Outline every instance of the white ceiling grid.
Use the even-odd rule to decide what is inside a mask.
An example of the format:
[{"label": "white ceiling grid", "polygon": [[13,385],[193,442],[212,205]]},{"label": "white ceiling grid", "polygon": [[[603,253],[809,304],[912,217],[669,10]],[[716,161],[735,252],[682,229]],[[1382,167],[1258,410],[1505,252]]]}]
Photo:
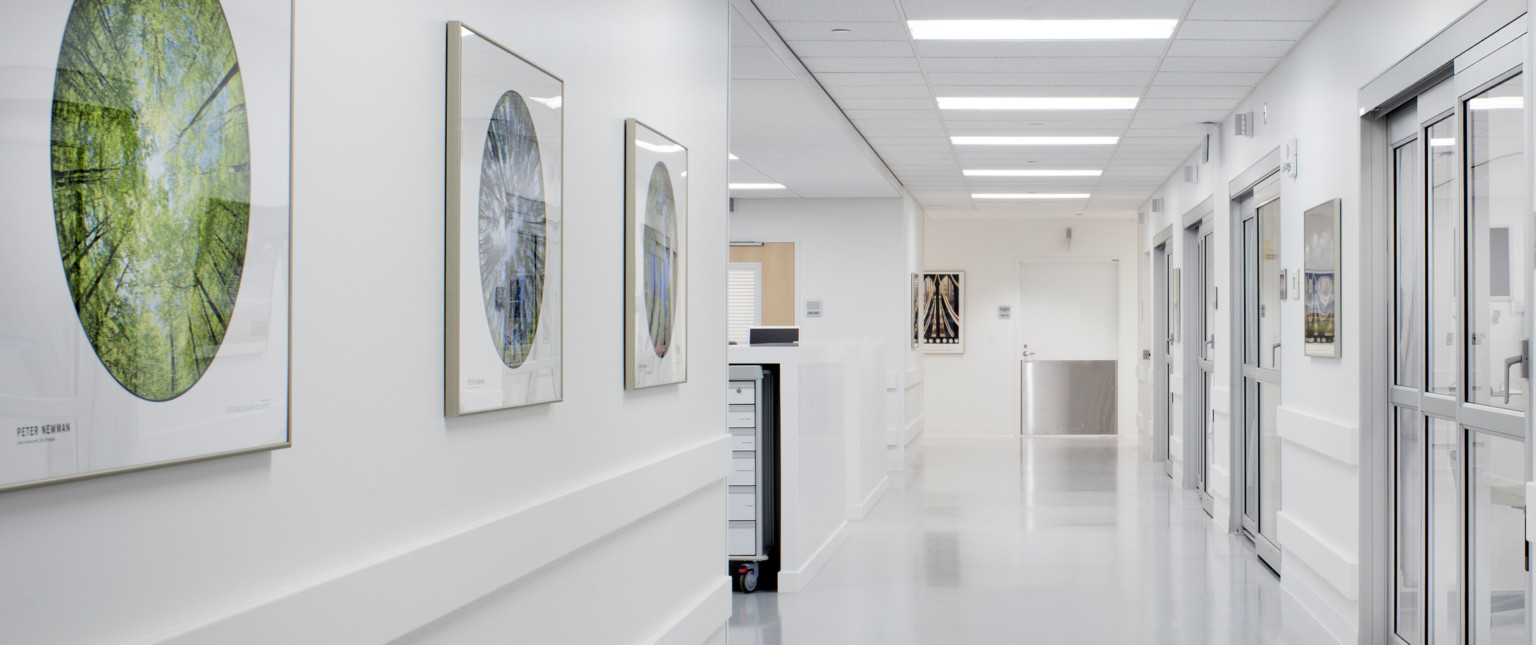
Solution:
[{"label": "white ceiling grid", "polygon": [[[1091,199],[1029,203],[1033,215],[1131,215],[1202,141],[1202,122],[1221,121],[1333,4],[1332,0],[753,0],[764,16],[899,179],[929,212],[1020,210],[1018,202],[972,200],[975,192],[1092,193]],[[913,41],[905,21],[932,19],[1025,19],[1173,18],[1181,21],[1172,39],[1088,41]],[[934,98],[940,96],[1095,97],[1135,96],[1143,99],[1135,111],[938,111]],[[1119,136],[1120,145],[1071,147],[954,146],[949,137],[966,135]],[[1102,177],[1070,178],[964,177],[960,171],[975,168],[1035,168],[1103,170]]]}]

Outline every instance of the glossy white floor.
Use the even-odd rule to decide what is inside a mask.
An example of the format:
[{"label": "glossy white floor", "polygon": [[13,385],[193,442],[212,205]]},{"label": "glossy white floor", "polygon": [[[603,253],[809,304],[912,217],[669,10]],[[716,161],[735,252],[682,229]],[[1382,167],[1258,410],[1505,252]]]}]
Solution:
[{"label": "glossy white floor", "polygon": [[1330,643],[1334,640],[1279,587],[1279,578],[1259,561],[1244,539],[1219,533],[1200,507],[1195,492],[1178,490],[1158,465],[1114,439],[1051,438],[929,439],[927,451],[913,468],[893,475],[892,487],[865,521],[852,523],[848,540],[801,594],[738,593],[728,632],[729,645],[1081,643]]}]

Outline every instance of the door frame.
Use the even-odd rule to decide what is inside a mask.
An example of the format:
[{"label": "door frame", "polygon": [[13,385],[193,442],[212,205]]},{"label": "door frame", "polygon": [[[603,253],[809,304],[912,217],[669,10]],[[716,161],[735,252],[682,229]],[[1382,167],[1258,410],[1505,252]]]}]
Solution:
[{"label": "door frame", "polygon": [[[1206,412],[1214,413],[1214,403],[1208,400],[1203,377],[1205,373],[1200,364],[1200,349],[1214,334],[1214,330],[1203,329],[1205,318],[1204,303],[1210,295],[1202,292],[1205,266],[1199,259],[1201,229],[1214,223],[1214,198],[1208,197],[1182,217],[1182,262],[1184,269],[1182,273],[1181,323],[1183,328],[1181,348],[1184,409],[1183,448],[1184,474],[1182,484],[1183,488],[1200,489],[1199,462],[1209,462],[1210,455],[1203,453],[1206,424],[1214,422]],[[1205,484],[1209,487],[1209,474],[1207,470]]]},{"label": "door frame", "polygon": [[1154,307],[1152,324],[1153,424],[1151,458],[1152,462],[1163,462],[1165,473],[1170,466],[1171,406],[1171,376],[1173,356],[1170,350],[1172,332],[1168,324],[1171,295],[1168,288],[1173,269],[1171,265],[1173,228],[1171,224],[1154,236],[1152,254],[1152,300]]},{"label": "door frame", "polygon": [[[1261,183],[1280,171],[1283,158],[1281,149],[1277,147],[1229,182],[1228,237],[1230,281],[1228,303],[1229,344],[1229,406],[1230,413],[1229,434],[1229,498],[1230,512],[1227,530],[1232,533],[1242,533],[1243,507],[1246,497],[1245,485],[1247,476],[1243,461],[1247,450],[1246,433],[1249,413],[1246,403],[1247,389],[1244,374],[1244,365],[1247,341],[1247,326],[1243,317],[1247,311],[1246,252],[1243,227],[1244,213],[1237,205]],[[1255,540],[1256,551],[1261,541]],[[1276,563],[1279,553],[1274,553]]]},{"label": "door frame", "polygon": [[[1388,290],[1391,286],[1387,273],[1393,259],[1391,173],[1393,160],[1387,115],[1526,31],[1527,2],[1516,0],[1488,0],[1475,7],[1361,89],[1358,94],[1361,151],[1359,247],[1361,251],[1362,287],[1367,294],[1359,309],[1359,330],[1389,330],[1395,325]],[[1392,333],[1358,334],[1361,355],[1359,438],[1360,555],[1358,576],[1360,593],[1358,622],[1360,643],[1396,641],[1392,623],[1395,591],[1393,552],[1393,478],[1390,435],[1395,423],[1391,396]],[[1528,45],[1522,64],[1527,75],[1525,105],[1533,105],[1536,83],[1529,80],[1536,68]],[[1525,139],[1526,177],[1531,178],[1536,146],[1528,114]],[[1532,429],[1535,412],[1526,416],[1526,473],[1532,473]],[[1526,597],[1536,597],[1529,574],[1526,583]],[[1527,277],[1527,298],[1532,298],[1536,285]],[[1526,248],[1530,248],[1533,225],[1528,220]],[[1529,213],[1532,197],[1529,183],[1526,198]],[[1531,612],[1527,611],[1527,632],[1531,632]],[[1536,327],[1528,327],[1527,333],[1536,339]],[[1533,487],[1526,483],[1528,497]]]}]

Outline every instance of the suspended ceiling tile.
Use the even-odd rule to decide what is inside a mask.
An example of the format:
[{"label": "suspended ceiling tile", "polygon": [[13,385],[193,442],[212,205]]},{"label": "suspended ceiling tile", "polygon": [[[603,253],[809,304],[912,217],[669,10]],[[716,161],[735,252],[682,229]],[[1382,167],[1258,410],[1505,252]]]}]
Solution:
[{"label": "suspended ceiling tile", "polygon": [[939,119],[939,112],[933,98],[887,99],[869,99],[856,98],[838,100],[838,104],[850,118],[858,119],[865,118],[910,118],[921,116]]},{"label": "suspended ceiling tile", "polygon": [[[910,39],[910,33],[905,23],[899,20],[875,21],[855,20],[851,21],[773,21],[773,27],[785,41],[822,40],[838,42],[868,40],[886,40],[897,41]],[[831,31],[838,28],[849,29],[846,33]]]},{"label": "suspended ceiling tile", "polygon": [[1169,57],[1224,57],[1228,56],[1249,57],[1283,57],[1296,43],[1292,40],[1209,40],[1179,39],[1174,41],[1168,52]]},{"label": "suspended ceiling tile", "polygon": [[1023,57],[997,58],[944,57],[924,59],[923,68],[930,73],[939,72],[1150,72],[1157,69],[1159,60],[1155,57],[1103,57],[1081,58],[1027,58]]},{"label": "suspended ceiling tile", "polygon": [[1218,98],[1237,100],[1246,97],[1251,91],[1251,87],[1243,86],[1197,86],[1175,85],[1155,85],[1147,89],[1145,99],[1178,99],[1187,98],[1194,99],[1207,98],[1214,99]]},{"label": "suspended ceiling tile", "polygon": [[1191,123],[1197,123],[1209,121],[1220,121],[1229,113],[1231,109],[1146,109],[1137,111],[1137,120],[1154,121],[1181,121]]},{"label": "suspended ceiling tile", "polygon": [[731,29],[731,41],[732,47],[751,46],[767,47],[763,41],[752,28],[744,23],[740,23],[734,11],[732,14],[733,22]]},{"label": "suspended ceiling tile", "polygon": [[1091,19],[1114,18],[1180,18],[1189,4],[1189,0],[1095,0],[1091,2],[1051,0],[1016,0],[1005,2],[994,0],[902,0],[901,5],[909,19]]},{"label": "suspended ceiling tile", "polygon": [[1245,86],[1250,88],[1254,86],[1263,78],[1264,74],[1255,72],[1230,73],[1222,72],[1158,72],[1153,83],[1166,85],[1209,86]]},{"label": "suspended ceiling tile", "polygon": [[1335,4],[1334,0],[1196,0],[1187,16],[1189,20],[1261,20],[1284,21],[1317,21]]},{"label": "suspended ceiling tile", "polygon": [[1170,57],[1162,63],[1160,71],[1165,72],[1252,72],[1265,73],[1271,70],[1278,62],[1280,58],[1261,57],[1210,56],[1202,57]]},{"label": "suspended ceiling tile", "polygon": [[854,86],[826,87],[828,93],[839,102],[849,99],[870,98],[927,98],[931,100],[932,93],[927,86],[898,85],[887,85],[883,86]]},{"label": "suspended ceiling tile", "polygon": [[822,0],[753,0],[756,6],[771,22],[787,21],[900,21],[902,17],[894,0],[839,0],[833,3]]},{"label": "suspended ceiling tile", "polygon": [[828,73],[815,75],[824,86],[844,86],[857,85],[874,86],[899,85],[926,86],[927,83],[922,74],[914,73]]},{"label": "suspended ceiling tile", "polygon": [[1237,106],[1239,98],[1146,98],[1140,104],[1143,112],[1154,110],[1218,110],[1229,111]]},{"label": "suspended ceiling tile", "polygon": [[1072,73],[1068,72],[1004,73],[937,72],[928,75],[934,85],[1033,85],[1058,86],[1127,85],[1145,84],[1152,78],[1149,72],[1090,72]]},{"label": "suspended ceiling tile", "polygon": [[799,58],[827,57],[906,57],[914,55],[910,41],[901,40],[893,41],[787,41],[786,43]]},{"label": "suspended ceiling tile", "polygon": [[907,57],[849,57],[827,58],[802,58],[802,61],[809,70],[816,74],[846,72],[923,72],[915,57]]},{"label": "suspended ceiling tile", "polygon": [[[1309,31],[1313,23],[1308,21],[1265,21],[1243,20],[1188,20],[1181,24],[1174,37],[1179,40],[1189,39],[1198,40],[1298,40]],[[1271,2],[1276,5],[1283,2]]]},{"label": "suspended ceiling tile", "polygon": [[1140,83],[1127,85],[1065,86],[1017,85],[956,85],[934,84],[932,95],[937,96],[994,97],[1000,96],[1019,97],[1092,97],[1115,96],[1124,97],[1141,95],[1144,86]]},{"label": "suspended ceiling tile", "polygon": [[924,40],[914,42],[918,54],[925,58],[950,57],[974,57],[978,58],[997,57],[1160,57],[1167,46],[1166,40],[1082,41],[984,41]]}]

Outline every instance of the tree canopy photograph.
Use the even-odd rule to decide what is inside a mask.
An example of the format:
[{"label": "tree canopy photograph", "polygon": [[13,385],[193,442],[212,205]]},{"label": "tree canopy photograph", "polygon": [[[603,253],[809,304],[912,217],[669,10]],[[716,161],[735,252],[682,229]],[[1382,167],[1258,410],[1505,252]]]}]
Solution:
[{"label": "tree canopy photograph", "polygon": [[77,0],[71,9],[60,48],[52,107],[51,161],[53,202],[61,258],[74,306],[89,341],[106,370],[129,392],[148,401],[167,401],[186,393],[208,371],[230,326],[244,266],[250,219],[251,169],[245,95],[233,38],[218,0]]}]

